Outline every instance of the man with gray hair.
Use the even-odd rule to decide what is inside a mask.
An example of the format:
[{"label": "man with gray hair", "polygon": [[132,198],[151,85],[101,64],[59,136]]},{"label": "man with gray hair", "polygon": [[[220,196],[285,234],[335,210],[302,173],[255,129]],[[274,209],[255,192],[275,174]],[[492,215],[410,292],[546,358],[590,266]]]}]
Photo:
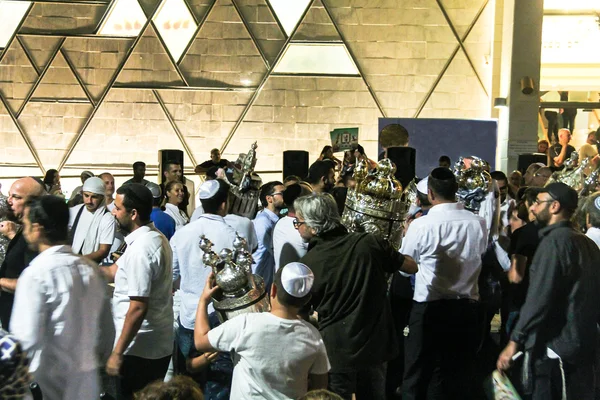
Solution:
[{"label": "man with gray hair", "polygon": [[311,269],[315,276],[310,303],[318,313],[320,330],[330,358],[329,389],[346,399],[351,399],[354,392],[357,399],[385,398],[385,362],[395,357],[398,351],[397,335],[395,331],[387,295],[387,275],[399,269],[407,273],[415,273],[418,267],[412,258],[398,253],[385,241],[367,233],[349,233],[341,224],[336,203],[330,194],[313,194],[296,199],[294,205],[297,214],[293,224],[304,240],[309,243],[309,251],[300,261]]}]

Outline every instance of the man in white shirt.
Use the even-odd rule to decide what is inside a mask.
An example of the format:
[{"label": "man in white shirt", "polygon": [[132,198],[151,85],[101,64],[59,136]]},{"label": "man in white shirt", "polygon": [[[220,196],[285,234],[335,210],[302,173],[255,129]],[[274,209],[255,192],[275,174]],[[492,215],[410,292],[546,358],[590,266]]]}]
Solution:
[{"label": "man in white shirt", "polygon": [[[179,350],[178,359],[184,361],[193,345],[193,332],[198,302],[211,268],[204,265],[203,260],[203,253],[199,246],[200,236],[205,235],[214,245],[213,250],[218,253],[224,248],[233,248],[233,242],[237,234],[247,239],[248,245],[248,251],[253,251],[257,246],[257,241],[252,221],[247,218],[227,214],[229,185],[221,180],[217,179],[204,182],[200,188],[199,197],[205,212],[196,220],[178,230],[170,241],[173,252],[173,281],[180,279],[181,300],[179,322],[179,327],[176,337]],[[176,366],[182,371],[186,371],[183,362]]]},{"label": "man in white shirt", "polygon": [[194,342],[197,350],[204,352],[232,352],[234,368],[231,392],[231,399],[297,399],[314,389],[323,389],[327,387],[327,376],[330,366],[324,343],[318,330],[309,323],[298,317],[298,312],[310,299],[314,275],[306,265],[299,263],[290,263],[279,269],[275,276],[275,281],[270,290],[271,311],[262,313],[249,313],[237,316],[210,331],[207,308],[212,296],[220,288],[214,284],[212,273],[208,278],[198,306],[194,335]]},{"label": "man in white shirt", "polygon": [[98,366],[106,361],[111,351],[115,333],[106,283],[95,264],[83,257],[73,254],[67,244],[69,211],[63,199],[53,196],[44,196],[31,199],[26,205],[23,220],[23,234],[30,248],[40,253],[23,273],[18,281],[10,327],[13,334],[19,339],[31,358],[30,370],[41,389],[44,399],[71,399],[98,398],[100,393]]},{"label": "man in white shirt", "polygon": [[295,200],[299,197],[309,195],[311,191],[296,183],[286,187],[283,193],[283,199],[288,209],[287,215],[279,220],[274,227],[272,235],[273,239],[273,249],[275,264],[275,272],[283,265],[293,262],[299,261],[306,253],[308,249],[308,244],[303,240],[298,231],[294,226],[293,222],[296,217],[295,210],[293,205]]},{"label": "man in white shirt", "polygon": [[101,262],[109,253],[114,240],[116,229],[115,221],[105,206],[105,194],[106,190],[104,182],[99,177],[91,177],[85,181],[82,191],[84,204],[76,206],[70,209],[70,216],[69,227],[71,231],[72,238],[72,249],[75,254],[80,254],[96,262]]},{"label": "man in white shirt", "polygon": [[[409,332],[405,345],[405,369],[403,385],[403,398],[408,400],[425,398],[429,387],[439,390],[442,398],[467,399],[475,393],[472,389],[472,364],[478,344],[478,302],[479,298],[478,277],[481,270],[481,256],[486,251],[487,232],[485,220],[464,209],[455,199],[457,188],[456,178],[448,168],[435,168],[428,177],[428,198],[433,206],[427,215],[413,221],[408,228],[400,252],[413,257],[419,266],[415,281],[414,302],[410,315]],[[436,378],[441,378],[441,384],[435,385]]]},{"label": "man in white shirt", "polygon": [[149,189],[141,184],[130,184],[119,187],[115,201],[115,208],[112,213],[116,219],[122,232],[129,234],[124,238],[128,248],[113,266],[104,268],[108,279],[114,279],[113,310],[116,333],[116,341],[111,355],[106,365],[107,374],[120,377],[117,387],[117,399],[130,399],[137,392],[153,381],[164,378],[169,364],[173,346],[172,266],[172,253],[167,240],[163,234],[156,230],[150,219],[153,197]]}]

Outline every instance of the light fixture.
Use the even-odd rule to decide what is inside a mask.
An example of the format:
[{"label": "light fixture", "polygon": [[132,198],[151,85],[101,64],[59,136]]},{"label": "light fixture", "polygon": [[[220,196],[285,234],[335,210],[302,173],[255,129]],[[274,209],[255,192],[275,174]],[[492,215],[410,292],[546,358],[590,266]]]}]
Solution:
[{"label": "light fixture", "polygon": [[498,108],[507,107],[507,98],[499,97],[498,98],[494,98],[494,108]]},{"label": "light fixture", "polygon": [[526,95],[532,94],[534,90],[535,86],[533,78],[527,76],[522,78],[521,77],[520,84],[521,88],[521,92]]}]

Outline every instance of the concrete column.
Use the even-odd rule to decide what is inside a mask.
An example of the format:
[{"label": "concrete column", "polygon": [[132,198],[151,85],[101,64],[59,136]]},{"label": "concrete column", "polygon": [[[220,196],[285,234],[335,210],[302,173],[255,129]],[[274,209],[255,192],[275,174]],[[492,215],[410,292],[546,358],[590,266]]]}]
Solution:
[{"label": "concrete column", "polygon": [[[518,154],[536,151],[538,126],[539,88],[543,10],[543,0],[497,0],[496,5],[497,19],[495,23],[499,23],[499,12],[502,16],[502,29],[496,29],[497,33],[502,35],[501,49],[494,49],[501,52],[501,57],[500,83],[497,96],[507,98],[508,106],[499,110],[499,123],[497,159],[497,167],[508,173],[517,168]],[[528,95],[521,93],[521,79],[525,77],[533,78],[535,85],[534,92]]]}]

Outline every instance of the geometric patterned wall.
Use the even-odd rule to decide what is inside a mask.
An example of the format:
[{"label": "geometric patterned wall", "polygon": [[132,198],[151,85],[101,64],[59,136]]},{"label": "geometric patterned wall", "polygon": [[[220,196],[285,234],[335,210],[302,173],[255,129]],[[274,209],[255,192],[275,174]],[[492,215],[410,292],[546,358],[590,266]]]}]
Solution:
[{"label": "geometric patterned wall", "polygon": [[[191,13],[191,38],[180,57],[173,57],[160,33],[167,26],[153,21],[163,2],[152,0],[138,0],[147,21],[126,21],[139,36],[99,36],[117,0],[55,1],[33,2],[0,56],[0,178],[42,173],[49,168],[60,168],[63,175],[77,175],[84,167],[98,172],[128,170],[133,160],[145,160],[150,168],[157,165],[157,149],[177,148],[184,149],[186,169],[208,158],[209,149],[217,147],[230,159],[249,148],[254,139],[259,141],[258,171],[281,171],[283,150],[308,149],[313,159],[328,141],[329,131],[336,127],[357,126],[367,153],[376,151],[377,117],[489,118],[492,81],[492,49],[494,25],[494,4],[486,0],[309,0],[294,31],[287,34],[268,0],[182,0]],[[332,43],[345,46],[358,72],[354,75],[277,74],[277,65],[288,47],[301,43]]]}]

